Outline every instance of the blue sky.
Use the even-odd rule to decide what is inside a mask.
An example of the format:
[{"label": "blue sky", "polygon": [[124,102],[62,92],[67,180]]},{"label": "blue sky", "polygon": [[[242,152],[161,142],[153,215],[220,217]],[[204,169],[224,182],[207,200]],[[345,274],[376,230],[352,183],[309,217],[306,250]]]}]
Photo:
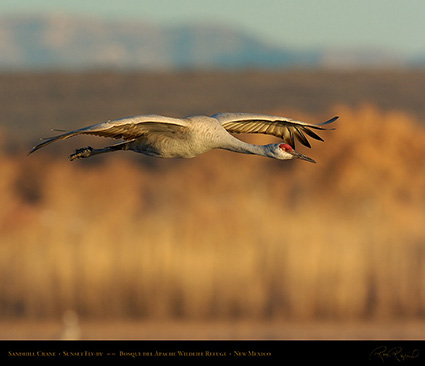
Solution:
[{"label": "blue sky", "polygon": [[82,15],[113,19],[128,19],[163,24],[177,24],[199,22],[232,25],[259,37],[272,44],[303,49],[308,48],[359,48],[389,50],[408,57],[417,54],[425,54],[425,0],[206,0],[38,0],[0,0],[0,14],[39,13],[61,13]]}]

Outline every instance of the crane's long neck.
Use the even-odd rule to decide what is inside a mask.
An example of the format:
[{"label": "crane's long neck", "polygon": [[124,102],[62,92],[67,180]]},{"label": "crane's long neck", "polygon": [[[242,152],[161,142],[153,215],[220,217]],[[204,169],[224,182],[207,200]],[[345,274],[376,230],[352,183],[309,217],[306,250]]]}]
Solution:
[{"label": "crane's long neck", "polygon": [[240,153],[258,155],[268,157],[272,157],[271,152],[270,145],[258,145],[247,143],[231,136],[230,137],[232,138],[227,141],[228,142],[219,148]]}]

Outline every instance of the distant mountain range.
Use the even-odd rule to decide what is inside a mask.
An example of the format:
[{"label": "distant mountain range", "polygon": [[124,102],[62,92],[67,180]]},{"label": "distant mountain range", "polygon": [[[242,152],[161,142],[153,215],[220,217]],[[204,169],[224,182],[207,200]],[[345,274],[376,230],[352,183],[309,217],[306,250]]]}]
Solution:
[{"label": "distant mountain range", "polygon": [[230,27],[198,24],[198,25],[167,27],[141,22],[110,21],[61,15],[29,16],[0,17],[0,70],[41,69],[89,69],[98,68],[121,69],[156,69],[231,68],[247,67],[256,68],[303,67],[331,67],[381,65],[402,65],[408,62],[384,53],[380,54],[375,51],[361,52],[350,50],[343,52],[311,50],[303,51],[274,47],[259,39]]}]

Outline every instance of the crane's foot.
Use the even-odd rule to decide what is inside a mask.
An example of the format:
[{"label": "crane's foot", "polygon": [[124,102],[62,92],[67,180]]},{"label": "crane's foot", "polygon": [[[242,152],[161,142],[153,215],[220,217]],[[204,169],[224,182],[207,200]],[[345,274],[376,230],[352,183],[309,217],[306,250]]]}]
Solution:
[{"label": "crane's foot", "polygon": [[72,161],[78,159],[87,158],[93,155],[93,153],[94,149],[91,147],[89,146],[85,148],[77,149],[74,153],[69,156],[69,159]]}]

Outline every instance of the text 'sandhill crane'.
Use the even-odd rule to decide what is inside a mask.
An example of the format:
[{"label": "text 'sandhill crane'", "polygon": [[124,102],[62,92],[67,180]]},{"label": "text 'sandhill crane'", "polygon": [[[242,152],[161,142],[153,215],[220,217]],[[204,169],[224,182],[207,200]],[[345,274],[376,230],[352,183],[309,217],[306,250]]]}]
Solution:
[{"label": "text 'sandhill crane'", "polygon": [[[323,126],[334,122],[338,117],[333,118],[323,123],[317,124],[311,124],[283,117],[248,113],[220,113],[212,116],[192,116],[181,119],[155,115],[142,115],[113,120],[64,133],[58,136],[46,139],[31,150],[29,154],[56,141],[83,134],[114,138],[122,141],[104,148],[96,149],[89,147],[79,149],[68,158],[72,160],[88,157],[99,154],[121,150],[129,150],[151,156],[166,158],[191,158],[213,149],[223,149],[235,152],[258,155],[281,160],[300,159],[315,163],[314,160],[294,150],[295,146],[295,139],[305,146],[310,147],[306,135],[317,140],[324,140],[311,130],[327,130]],[[259,133],[271,135],[282,138],[284,142],[264,145],[257,145],[244,142],[234,137],[233,133]]]}]

